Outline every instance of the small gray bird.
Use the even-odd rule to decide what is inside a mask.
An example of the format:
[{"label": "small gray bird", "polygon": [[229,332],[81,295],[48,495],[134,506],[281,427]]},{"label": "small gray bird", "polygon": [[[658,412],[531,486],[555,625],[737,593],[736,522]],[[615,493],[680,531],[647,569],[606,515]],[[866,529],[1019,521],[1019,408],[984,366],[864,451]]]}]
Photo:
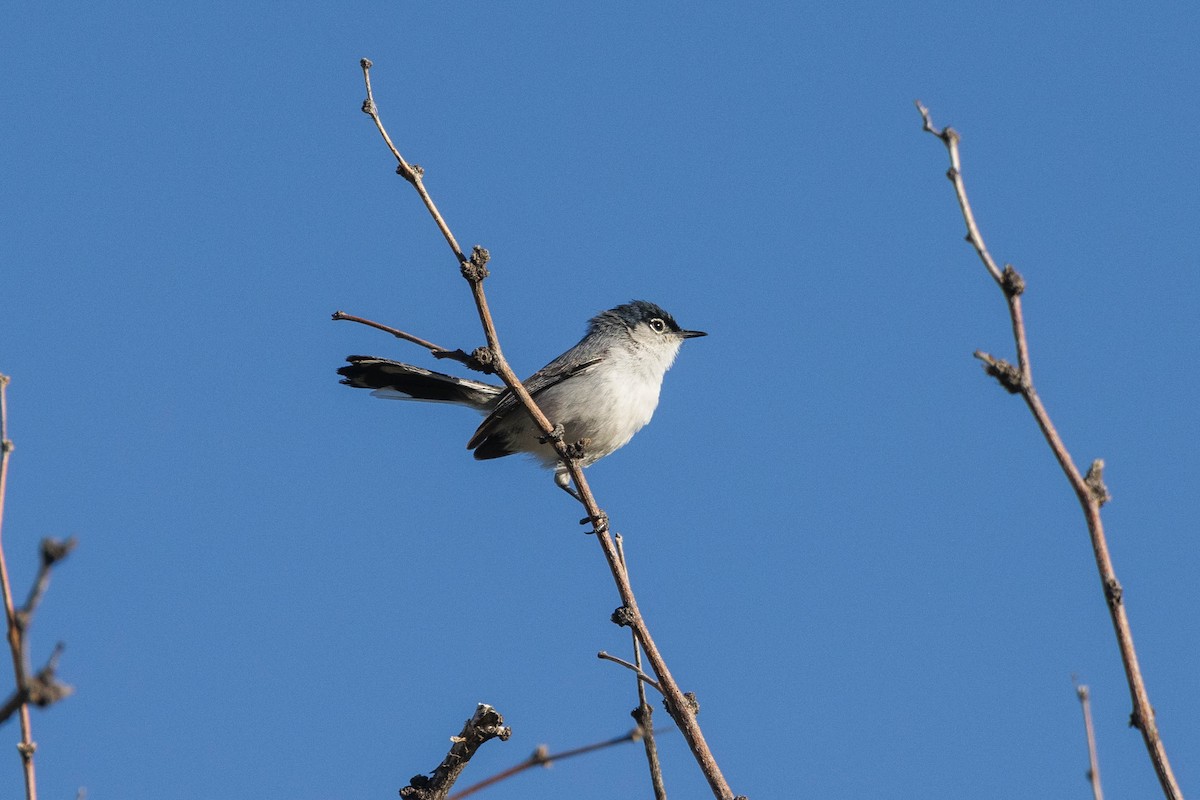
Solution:
[{"label": "small gray bird", "polygon": [[[587,467],[623,446],[650,420],[657,405],[663,377],[672,364],[684,339],[707,335],[700,331],[682,330],[670,314],[652,302],[631,301],[591,318],[586,335],[575,345],[523,382],[548,419],[563,426],[565,442],[584,442],[582,465]],[[555,483],[575,496],[566,467],[512,393],[504,387],[446,375],[399,362],[367,356],[350,356],[338,371],[345,385],[372,390],[375,397],[465,405],[487,415],[467,444],[476,459],[493,459],[517,453],[529,453],[546,467],[555,469]]]}]

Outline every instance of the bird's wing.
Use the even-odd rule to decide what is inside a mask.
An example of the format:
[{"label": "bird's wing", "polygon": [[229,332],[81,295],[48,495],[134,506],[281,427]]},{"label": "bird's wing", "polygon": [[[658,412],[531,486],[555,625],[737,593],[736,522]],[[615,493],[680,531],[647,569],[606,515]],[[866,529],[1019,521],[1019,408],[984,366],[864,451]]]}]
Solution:
[{"label": "bird's wing", "polygon": [[[564,354],[547,365],[523,382],[526,389],[535,400],[540,393],[574,376],[593,368],[604,360],[603,356],[579,364],[567,365]],[[514,409],[519,409],[520,403],[511,390],[505,389],[491,412],[481,424],[467,445],[467,449],[474,449],[480,446],[494,431],[497,425]]]}]

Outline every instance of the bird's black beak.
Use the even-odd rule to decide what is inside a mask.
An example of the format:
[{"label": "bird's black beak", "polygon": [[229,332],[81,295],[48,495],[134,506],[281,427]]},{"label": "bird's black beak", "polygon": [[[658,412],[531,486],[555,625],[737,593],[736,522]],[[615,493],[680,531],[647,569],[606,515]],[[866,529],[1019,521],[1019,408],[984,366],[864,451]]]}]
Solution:
[{"label": "bird's black beak", "polygon": [[707,335],[707,333],[702,331],[686,330],[681,330],[679,333],[681,337],[686,339],[691,338],[702,337]]}]

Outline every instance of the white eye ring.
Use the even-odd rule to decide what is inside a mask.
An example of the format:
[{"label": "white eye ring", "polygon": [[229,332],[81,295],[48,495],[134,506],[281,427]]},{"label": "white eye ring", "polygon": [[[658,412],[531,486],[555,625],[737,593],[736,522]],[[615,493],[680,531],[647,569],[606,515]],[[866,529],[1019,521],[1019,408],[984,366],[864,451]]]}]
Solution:
[{"label": "white eye ring", "polygon": [[655,332],[662,333],[665,329],[665,324],[663,320],[659,318],[655,318],[649,321],[650,326]]}]

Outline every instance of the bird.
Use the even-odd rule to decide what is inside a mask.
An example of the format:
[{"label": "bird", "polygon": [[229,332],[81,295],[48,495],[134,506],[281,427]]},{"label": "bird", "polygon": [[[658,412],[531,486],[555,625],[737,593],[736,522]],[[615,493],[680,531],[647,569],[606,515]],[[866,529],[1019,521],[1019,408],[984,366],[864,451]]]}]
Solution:
[{"label": "bird", "polygon": [[[663,379],[686,339],[707,336],[706,332],[682,329],[668,312],[652,302],[634,300],[599,313],[590,320],[585,334],[579,342],[522,382],[545,415],[562,429],[563,441],[583,443],[580,466],[590,466],[625,445],[652,417],[658,403]],[[447,375],[397,361],[371,356],[352,355],[338,371],[343,385],[370,390],[374,397],[461,405],[486,415],[466,445],[477,460],[488,460],[520,453],[530,455],[546,468],[553,469],[555,483],[577,499],[566,465],[513,393],[507,387]]]}]

